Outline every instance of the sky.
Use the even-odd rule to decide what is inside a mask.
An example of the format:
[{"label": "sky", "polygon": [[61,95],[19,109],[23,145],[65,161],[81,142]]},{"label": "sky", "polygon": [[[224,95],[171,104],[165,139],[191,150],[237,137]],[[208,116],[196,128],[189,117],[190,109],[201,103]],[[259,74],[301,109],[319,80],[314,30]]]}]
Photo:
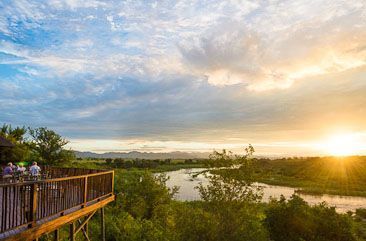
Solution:
[{"label": "sky", "polygon": [[366,2],[362,0],[345,1],[337,0],[260,0],[256,1],[220,0],[149,1],[49,0],[45,1],[1,0],[0,5],[0,122],[16,126],[49,127],[70,140],[69,147],[77,150],[100,152],[133,150],[159,152],[182,151],[210,151],[224,148],[239,152],[250,142],[259,155],[321,155],[343,147],[355,154],[366,154]]}]

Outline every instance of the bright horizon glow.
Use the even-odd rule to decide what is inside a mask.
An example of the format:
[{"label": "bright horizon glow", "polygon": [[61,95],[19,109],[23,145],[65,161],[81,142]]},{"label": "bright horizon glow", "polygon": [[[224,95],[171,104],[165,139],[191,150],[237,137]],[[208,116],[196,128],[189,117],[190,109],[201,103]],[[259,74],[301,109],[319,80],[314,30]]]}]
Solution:
[{"label": "bright horizon glow", "polygon": [[337,156],[348,156],[362,154],[362,153],[365,149],[365,143],[362,142],[362,135],[358,134],[350,133],[345,133],[341,134],[335,134],[331,136],[326,139],[321,143],[318,146],[319,149],[323,150],[324,154],[328,155]]},{"label": "bright horizon glow", "polygon": [[251,143],[255,149],[255,155],[274,156],[341,156],[366,155],[366,132],[354,133],[340,133],[331,134],[324,138],[320,138],[316,141],[306,141],[302,142],[298,141],[280,142],[250,142],[241,140],[222,142],[210,142],[212,143],[189,141],[151,141],[135,139],[133,140],[121,140],[77,139],[71,140],[67,147],[80,151],[89,151],[97,153],[114,152],[128,152],[133,151],[159,153],[180,151],[185,152],[211,152],[214,150],[220,150],[224,149],[232,151],[235,153],[244,153],[244,148]]}]

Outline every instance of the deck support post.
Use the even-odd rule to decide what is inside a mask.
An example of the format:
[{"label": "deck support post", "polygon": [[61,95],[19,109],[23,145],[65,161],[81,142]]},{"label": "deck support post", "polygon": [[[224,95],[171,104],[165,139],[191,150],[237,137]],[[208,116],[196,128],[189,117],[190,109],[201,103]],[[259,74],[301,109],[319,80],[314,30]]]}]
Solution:
[{"label": "deck support post", "polygon": [[54,241],[59,241],[59,229],[56,229],[54,232]]},{"label": "deck support post", "polygon": [[105,238],[105,227],[104,212],[104,207],[102,207],[101,210],[101,240],[103,241],[107,240]]},{"label": "deck support post", "polygon": [[75,237],[74,233],[75,229],[75,223],[73,222],[69,224],[69,240],[71,241],[75,241]]},{"label": "deck support post", "polygon": [[88,221],[85,225],[85,231],[86,235],[89,235],[89,231],[87,230],[89,230],[88,225],[89,222]]},{"label": "deck support post", "polygon": [[78,232],[82,231],[82,232],[84,236],[88,241],[90,240],[88,236],[87,227],[89,221],[93,216],[96,212],[96,211],[93,212],[89,214],[89,215],[85,217],[84,221],[78,220],[79,226],[78,228],[74,229],[74,234],[75,236]]}]

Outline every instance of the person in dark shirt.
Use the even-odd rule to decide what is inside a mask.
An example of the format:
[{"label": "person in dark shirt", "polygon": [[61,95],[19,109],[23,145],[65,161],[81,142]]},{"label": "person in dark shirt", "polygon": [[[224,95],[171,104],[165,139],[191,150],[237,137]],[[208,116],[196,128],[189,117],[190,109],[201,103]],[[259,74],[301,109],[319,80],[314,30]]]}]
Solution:
[{"label": "person in dark shirt", "polygon": [[13,174],[13,165],[10,161],[7,166],[7,168],[6,166],[3,172],[3,176],[8,176]]}]

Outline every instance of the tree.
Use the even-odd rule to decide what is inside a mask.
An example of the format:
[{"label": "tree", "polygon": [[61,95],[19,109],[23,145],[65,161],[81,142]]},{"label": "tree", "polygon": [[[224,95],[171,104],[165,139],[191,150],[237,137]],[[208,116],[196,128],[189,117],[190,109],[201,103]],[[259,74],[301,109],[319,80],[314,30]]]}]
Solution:
[{"label": "tree", "polygon": [[115,166],[115,167],[119,168],[123,168],[125,163],[125,162],[123,158],[115,158],[113,162]]},{"label": "tree", "polygon": [[0,131],[0,135],[14,144],[14,147],[10,148],[2,148],[0,151],[0,156],[3,160],[0,161],[23,161],[29,159],[29,158],[32,154],[28,144],[25,138],[26,132],[27,134],[27,129],[24,127],[18,127],[14,128],[10,125],[5,124],[1,127]]},{"label": "tree", "polygon": [[209,185],[205,186],[201,184],[198,188],[202,199],[209,202],[222,201],[243,201],[256,202],[260,201],[262,197],[262,193],[260,188],[252,186],[254,179],[253,175],[254,173],[253,161],[251,157],[254,152],[254,148],[250,145],[245,149],[246,153],[245,155],[235,155],[229,151],[224,150],[221,152],[214,151],[206,162],[205,164],[209,169],[202,174],[209,180]]},{"label": "tree", "polygon": [[205,211],[209,213],[209,217],[215,221],[216,228],[210,231],[214,233],[212,240],[259,240],[267,240],[267,233],[262,224],[262,218],[258,213],[259,206],[258,203],[262,197],[262,193],[261,189],[252,185],[253,181],[253,174],[254,170],[251,157],[254,151],[253,147],[250,145],[245,149],[246,155],[235,155],[225,150],[221,152],[214,152],[207,161],[206,165],[209,169],[202,174],[209,180],[209,184],[205,187],[202,183],[197,187],[202,199],[206,203],[203,207]]},{"label": "tree", "polygon": [[168,204],[177,192],[177,188],[167,188],[166,183],[168,179],[164,174],[154,175],[147,171],[142,172],[132,172],[125,176],[123,180],[119,183],[121,190],[123,194],[121,198],[122,200],[122,207],[127,211],[135,218],[143,218],[150,219],[157,207],[161,205]]},{"label": "tree", "polygon": [[112,158],[106,158],[105,161],[109,166],[112,162],[113,161]]},{"label": "tree", "polygon": [[49,164],[56,164],[64,161],[68,161],[74,158],[74,155],[72,151],[64,149],[64,147],[68,142],[67,140],[63,139],[60,135],[55,132],[44,127],[33,129],[29,128],[29,132],[32,137],[33,138],[31,142],[34,149],[40,156],[42,162]]}]

